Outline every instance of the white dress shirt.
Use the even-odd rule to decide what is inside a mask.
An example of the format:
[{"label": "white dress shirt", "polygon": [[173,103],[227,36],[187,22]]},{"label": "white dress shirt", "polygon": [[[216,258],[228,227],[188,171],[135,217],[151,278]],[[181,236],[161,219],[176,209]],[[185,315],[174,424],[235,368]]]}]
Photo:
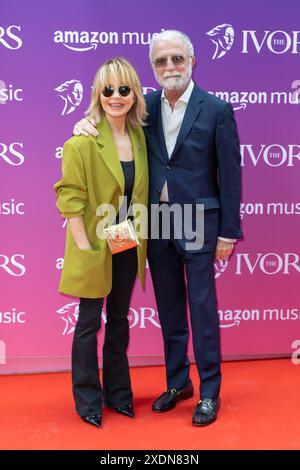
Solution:
[{"label": "white dress shirt", "polygon": [[[168,156],[170,158],[175,147],[177,139],[184,117],[186,109],[194,87],[194,83],[192,79],[185,91],[175,104],[174,108],[172,109],[166,96],[164,90],[162,90],[161,99],[161,107],[162,123],[164,135]],[[168,202],[169,200],[168,193],[167,180],[166,180],[162,189],[160,200],[162,202]],[[217,237],[221,240],[229,242],[232,242],[236,240],[221,237]]]},{"label": "white dress shirt", "polygon": [[[168,154],[169,158],[170,158],[174,149],[176,142],[182,123],[187,106],[194,87],[194,83],[191,79],[189,86],[175,104],[174,109],[172,109],[163,89],[161,99],[161,106],[162,122],[165,141]],[[160,200],[163,202],[169,202],[168,194],[167,181],[165,181],[161,194]]]}]

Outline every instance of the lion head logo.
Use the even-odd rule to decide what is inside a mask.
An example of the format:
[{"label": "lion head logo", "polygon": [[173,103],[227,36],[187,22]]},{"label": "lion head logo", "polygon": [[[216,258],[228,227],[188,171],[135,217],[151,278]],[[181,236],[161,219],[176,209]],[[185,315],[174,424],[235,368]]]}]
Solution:
[{"label": "lion head logo", "polygon": [[62,335],[69,335],[73,333],[75,329],[78,318],[79,312],[79,302],[72,302],[70,303],[65,305],[58,310],[56,311],[60,316],[60,318],[64,321],[65,325],[64,331],[63,331]]},{"label": "lion head logo", "polygon": [[83,87],[82,83],[78,80],[72,79],[74,80],[67,81],[60,85],[55,89],[59,94],[60,98],[64,99],[64,107],[61,115],[69,114],[73,112],[75,108],[79,106],[82,100],[83,96]]},{"label": "lion head logo", "polygon": [[228,259],[216,259],[214,263],[215,271],[215,279],[218,279],[221,275],[226,269],[228,265]]},{"label": "lion head logo", "polygon": [[218,59],[225,55],[231,48],[233,44],[234,40],[234,30],[231,24],[222,24],[217,26],[205,34],[209,35],[211,41],[215,44],[216,48],[213,56],[213,60]]}]

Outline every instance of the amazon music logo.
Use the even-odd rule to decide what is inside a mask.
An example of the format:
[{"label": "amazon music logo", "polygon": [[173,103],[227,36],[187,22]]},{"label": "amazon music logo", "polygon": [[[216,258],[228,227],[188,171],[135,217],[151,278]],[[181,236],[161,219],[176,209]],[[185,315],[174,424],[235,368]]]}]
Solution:
[{"label": "amazon music logo", "polygon": [[24,210],[25,204],[22,202],[18,202],[13,198],[12,198],[8,201],[1,201],[0,199],[0,216],[3,215],[25,215],[25,211]]},{"label": "amazon music logo", "polygon": [[94,31],[90,32],[86,31],[54,31],[54,44],[61,44],[68,49],[77,52],[84,52],[92,50],[96,50],[99,45],[115,44],[119,44],[119,33],[115,32],[102,32]]},{"label": "amazon music logo", "polygon": [[271,202],[251,202],[242,202],[240,205],[240,209],[241,219],[245,216],[261,215],[274,216],[288,216],[300,215],[300,202],[292,202],[294,201],[286,202],[281,201]]},{"label": "amazon music logo", "polygon": [[[9,311],[0,311],[0,324],[25,324],[26,322],[26,312],[22,311],[18,311],[14,308],[13,308]],[[0,357],[1,355],[1,350],[0,352]]]},{"label": "amazon music logo", "polygon": [[85,52],[95,50],[100,46],[113,45],[125,45],[129,46],[134,45],[142,45],[149,46],[152,36],[158,33],[144,32],[123,32],[91,31],[92,32],[84,31],[74,31],[55,31],[53,39],[55,44],[61,44],[68,49],[77,52]]},{"label": "amazon music logo", "polygon": [[207,92],[231,104],[234,110],[234,111],[245,110],[250,105],[264,105],[268,104],[275,105],[292,105],[299,104],[300,100],[300,80],[295,80],[292,84],[292,88],[296,91],[285,91],[281,90],[273,91],[251,90],[239,91],[209,91]]},{"label": "amazon music logo", "polygon": [[13,84],[9,84],[8,87],[3,80],[0,80],[0,104],[6,104],[9,102],[14,102],[14,101],[18,102],[22,102],[23,100],[23,89],[19,88],[16,88]]},{"label": "amazon music logo", "polygon": [[[246,325],[252,322],[290,322],[294,321],[299,322],[300,316],[300,308],[257,308],[241,309],[237,308],[233,309],[229,308],[230,309],[218,310],[220,324],[220,328],[227,329],[234,327],[238,327],[242,325]],[[295,348],[300,346],[300,340],[299,343],[294,345]],[[300,348],[295,354],[299,355]]]}]

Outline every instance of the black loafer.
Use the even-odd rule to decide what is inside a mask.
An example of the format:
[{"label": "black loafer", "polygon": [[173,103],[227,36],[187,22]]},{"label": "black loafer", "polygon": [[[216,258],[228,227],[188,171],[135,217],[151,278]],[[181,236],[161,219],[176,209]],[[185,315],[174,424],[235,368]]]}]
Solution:
[{"label": "black loafer", "polygon": [[132,418],[135,416],[133,406],[132,404],[131,404],[120,407],[114,408],[117,412],[125,416]]},{"label": "black loafer", "polygon": [[199,401],[196,407],[192,420],[193,425],[198,426],[205,426],[210,424],[215,421],[217,417],[217,413],[220,406],[220,398],[216,399],[204,399]]},{"label": "black loafer", "polygon": [[170,410],[174,408],[177,402],[181,400],[185,400],[191,398],[194,394],[194,389],[191,380],[186,387],[182,389],[178,389],[174,388],[163,393],[154,401],[152,407],[152,411],[157,412],[165,412]]},{"label": "black loafer", "polygon": [[99,428],[101,427],[102,421],[102,415],[95,415],[91,416],[85,416],[81,418],[86,422]]}]

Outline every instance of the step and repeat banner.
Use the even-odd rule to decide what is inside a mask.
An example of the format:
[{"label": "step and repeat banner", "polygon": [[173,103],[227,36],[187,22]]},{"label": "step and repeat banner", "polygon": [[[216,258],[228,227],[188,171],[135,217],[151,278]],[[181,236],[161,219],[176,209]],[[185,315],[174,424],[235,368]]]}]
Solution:
[{"label": "step and repeat banner", "polygon": [[[83,117],[89,105],[93,75],[104,60],[117,55],[124,56],[136,66],[145,93],[157,88],[148,57],[149,42],[153,34],[171,28],[187,32],[194,45],[197,62],[193,77],[201,87],[233,105],[240,133],[243,180],[243,200],[240,208],[245,239],[238,243],[229,262],[215,263],[223,359],[289,356],[300,348],[300,325],[299,282],[300,268],[299,225],[300,203],[299,191],[300,171],[300,1],[294,0],[283,2],[254,0],[245,2],[229,0],[179,2],[135,0],[107,2],[100,0],[44,1],[0,0],[0,349],[0,373],[69,369],[72,338],[78,315],[78,299],[59,294],[57,290],[64,257],[65,223],[56,210],[53,184],[60,179],[63,142],[71,136],[74,123]],[[129,314],[131,333],[129,356],[132,364],[157,364],[163,361],[163,343],[149,270],[145,294],[136,282]],[[99,336],[99,357],[101,352],[105,318],[105,307],[102,313],[102,330]]]}]

